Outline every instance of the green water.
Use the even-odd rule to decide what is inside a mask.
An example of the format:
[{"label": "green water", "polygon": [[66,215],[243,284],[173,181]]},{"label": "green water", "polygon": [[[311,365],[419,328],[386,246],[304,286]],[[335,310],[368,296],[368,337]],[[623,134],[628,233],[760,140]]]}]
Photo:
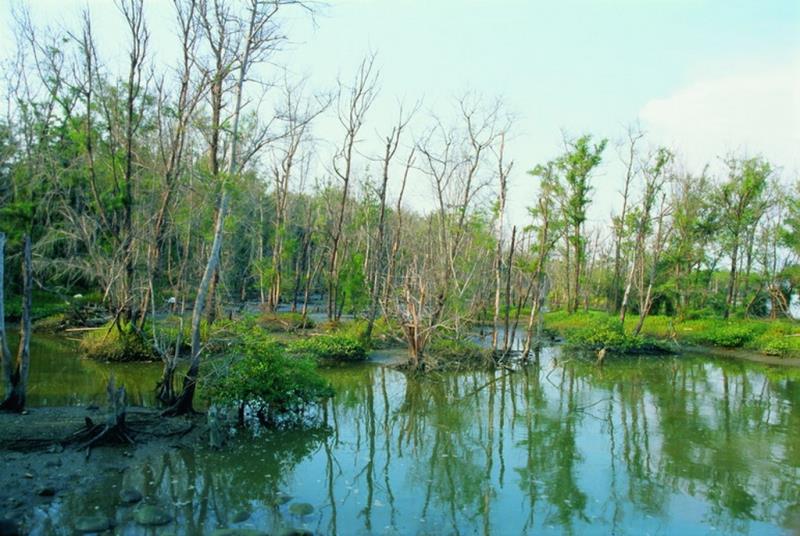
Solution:
[{"label": "green water", "polygon": [[[32,407],[49,406],[72,406],[94,404],[103,405],[106,400],[106,387],[109,376],[113,374],[116,382],[126,386],[128,402],[133,405],[146,406],[153,406],[156,402],[154,387],[161,374],[161,363],[141,363],[109,364],[81,358],[79,354],[77,341],[59,336],[35,333],[31,341],[31,362],[29,384],[27,395],[27,405]],[[16,351],[18,335],[11,331],[9,340],[12,351]],[[4,391],[0,385],[0,394]]]},{"label": "green water", "polygon": [[[704,357],[689,357],[609,361],[602,370],[552,348],[538,365],[514,372],[443,374],[419,378],[374,363],[325,371],[337,391],[324,413],[325,428],[301,432],[272,432],[256,438],[240,438],[222,452],[171,449],[142,466],[109,477],[101,487],[62,497],[38,515],[38,533],[68,533],[76,516],[99,511],[115,518],[119,534],[148,534],[131,520],[131,508],[118,506],[118,491],[134,487],[175,517],[164,533],[207,534],[220,527],[251,527],[275,534],[288,527],[302,527],[320,534],[758,534],[782,534],[800,531],[800,371]],[[38,353],[33,366],[60,361],[60,369],[47,373],[34,371],[31,383],[42,382],[32,402],[79,403],[96,399],[103,388],[94,385],[111,370],[108,365],[89,364],[54,346],[48,358]],[[121,369],[143,394],[151,387],[159,367],[144,367],[141,375],[128,368]],[[310,503],[314,511],[305,517],[290,512],[294,503]]]}]

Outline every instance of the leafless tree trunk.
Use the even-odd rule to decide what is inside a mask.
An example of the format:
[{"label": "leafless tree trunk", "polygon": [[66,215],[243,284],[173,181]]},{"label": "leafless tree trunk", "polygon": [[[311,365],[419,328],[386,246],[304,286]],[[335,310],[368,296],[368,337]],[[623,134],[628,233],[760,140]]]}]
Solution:
[{"label": "leafless tree trunk", "polygon": [[[497,212],[497,243],[495,252],[494,265],[495,284],[494,307],[492,338],[492,347],[496,352],[498,341],[498,333],[501,303],[502,252],[503,244],[504,221],[507,191],[507,186],[508,178],[513,162],[505,168],[503,160],[505,144],[505,136],[501,133],[498,160],[498,178],[499,184]],[[510,264],[508,268],[510,274]]]},{"label": "leafless tree trunk", "polygon": [[119,5],[131,33],[131,46],[129,54],[129,67],[127,85],[124,148],[125,156],[123,202],[124,217],[123,222],[124,237],[123,241],[125,282],[123,300],[124,315],[127,321],[134,321],[133,302],[134,248],[135,244],[133,226],[134,139],[142,120],[142,115],[136,107],[143,89],[143,69],[149,34],[144,21],[143,0],[123,0]]},{"label": "leafless tree trunk", "polygon": [[[280,3],[265,3],[258,0],[251,0],[247,20],[238,20],[237,30],[233,31],[228,27],[229,19],[223,17],[218,28],[223,35],[230,30],[232,35],[240,34],[244,36],[244,41],[240,52],[238,47],[234,49],[232,56],[235,62],[225,66],[222,72],[226,77],[235,64],[238,71],[234,85],[234,100],[231,114],[231,136],[228,146],[228,153],[226,177],[232,177],[240,173],[239,146],[239,132],[244,85],[253,62],[263,59],[272,49],[272,42],[279,38],[274,35],[275,28],[270,25]],[[191,361],[183,383],[183,388],[175,403],[163,413],[167,415],[180,415],[193,411],[193,400],[199,373],[201,354],[200,325],[204,307],[209,293],[209,288],[219,268],[225,218],[227,209],[229,194],[224,180],[220,186],[220,201],[217,210],[213,242],[206,267],[198,289],[192,319]],[[214,7],[218,16],[222,9],[221,5],[215,0]],[[226,37],[222,37],[221,42],[225,42]]]},{"label": "leafless tree trunk", "polygon": [[13,365],[12,358],[8,343],[8,338],[5,325],[4,276],[5,254],[6,235],[0,232],[0,352],[2,359],[2,367],[4,382],[5,393],[11,393],[13,390],[13,382],[11,381],[13,374]]},{"label": "leafless tree trunk", "polygon": [[512,226],[511,242],[508,254],[507,267],[505,285],[505,301],[504,324],[504,338],[502,351],[502,355],[506,356],[511,349],[510,344],[510,310],[512,301],[511,286],[513,259],[516,246],[516,226]]},{"label": "leafless tree trunk", "polygon": [[634,176],[634,164],[636,157],[636,144],[644,137],[644,133],[629,127],[628,132],[628,154],[624,161],[626,168],[625,180],[622,195],[623,199],[621,211],[614,224],[614,266],[612,280],[612,306],[615,313],[620,311],[622,303],[622,296],[620,293],[620,280],[622,276],[622,256],[621,251],[624,235],[625,221],[627,214],[631,182]]},{"label": "leafless tree trunk", "polygon": [[646,318],[649,314],[653,304],[653,300],[652,293],[664,244],[666,241],[669,230],[665,228],[665,220],[668,210],[666,203],[666,195],[662,195],[661,207],[659,211],[657,227],[653,248],[653,252],[646,290],[640,304],[639,319],[634,329],[633,334],[635,336],[639,334]]},{"label": "leafless tree trunk", "polygon": [[[19,412],[24,411],[30,363],[31,314],[32,300],[32,273],[31,242],[30,235],[26,234],[23,240],[23,264],[22,268],[23,280],[23,302],[19,344],[16,359],[12,366],[10,354],[7,346],[4,320],[0,320],[0,338],[2,338],[3,366],[5,389],[5,399],[0,405],[0,409]],[[2,261],[5,236],[0,233],[0,288],[2,287],[3,265]],[[0,289],[0,304],[4,301],[2,292]],[[0,314],[5,314],[1,304],[0,306]]]},{"label": "leafless tree trunk", "polygon": [[375,253],[371,268],[370,285],[370,302],[366,330],[364,336],[365,340],[369,342],[372,336],[374,323],[377,316],[379,301],[382,293],[381,284],[381,276],[384,270],[385,260],[386,195],[389,176],[389,167],[397,151],[403,130],[411,119],[415,110],[405,118],[401,107],[397,122],[385,140],[385,150],[382,161],[383,167],[382,181],[378,192],[379,202],[379,209],[378,234],[374,249]]},{"label": "leafless tree trunk", "polygon": [[338,303],[339,291],[339,259],[341,240],[352,172],[354,151],[358,133],[363,125],[366,115],[374,100],[377,92],[377,74],[374,70],[375,54],[363,59],[357,71],[353,85],[347,88],[339,81],[338,104],[338,119],[345,132],[342,144],[333,158],[334,175],[342,182],[342,192],[331,240],[330,260],[328,270],[328,320],[338,319],[342,305]]}]

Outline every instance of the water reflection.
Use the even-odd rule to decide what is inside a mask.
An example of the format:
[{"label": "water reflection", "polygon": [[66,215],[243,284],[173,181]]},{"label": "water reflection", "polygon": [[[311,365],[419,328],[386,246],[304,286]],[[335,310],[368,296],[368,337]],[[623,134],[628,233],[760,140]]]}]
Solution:
[{"label": "water reflection", "polygon": [[[612,361],[601,369],[551,349],[542,356],[541,364],[511,373],[507,371],[409,376],[389,368],[368,365],[327,371],[338,395],[325,409],[326,430],[276,434],[241,441],[223,452],[172,451],[135,470],[109,479],[106,486],[88,495],[64,501],[50,512],[51,526],[69,527],[70,519],[95,505],[117,518],[122,534],[140,533],[116,503],[117,489],[134,486],[175,515],[171,530],[197,535],[219,527],[255,527],[275,534],[285,527],[302,527],[323,534],[522,534],[549,531],[570,534],[601,533],[630,534],[659,533],[689,534],[710,532],[767,534],[798,530],[800,497],[800,395],[797,372],[698,357]],[[291,513],[292,503],[310,503],[315,510],[305,517]]]},{"label": "water reflection", "polygon": [[[125,386],[129,403],[133,405],[151,407],[156,404],[154,388],[160,376],[160,365],[156,363],[110,363],[94,361],[80,356],[77,341],[61,336],[36,333],[31,342],[31,365],[27,401],[29,407],[54,406],[75,406],[91,404],[106,404],[106,387],[109,376],[113,373],[118,384]],[[11,331],[9,344],[12,348],[16,347],[18,334]],[[4,390],[0,384],[0,394]]]}]

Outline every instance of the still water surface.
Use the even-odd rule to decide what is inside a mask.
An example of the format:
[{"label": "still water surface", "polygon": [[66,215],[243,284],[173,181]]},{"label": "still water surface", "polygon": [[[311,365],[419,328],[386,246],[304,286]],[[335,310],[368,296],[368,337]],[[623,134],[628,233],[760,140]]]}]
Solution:
[{"label": "still water surface", "polygon": [[[174,516],[175,521],[154,533],[207,534],[221,527],[255,528],[274,534],[293,526],[324,534],[785,534],[800,531],[800,375],[798,371],[698,356],[609,361],[601,370],[555,348],[545,352],[540,363],[517,371],[453,373],[414,377],[376,363],[324,370],[337,392],[324,411],[324,427],[300,432],[271,432],[256,438],[240,438],[223,451],[172,449],[131,470],[110,476],[101,487],[58,499],[50,509],[39,512],[39,531],[69,533],[75,517],[99,511],[115,518],[120,534],[149,534],[132,522],[130,509],[118,506],[118,490],[134,487]],[[151,390],[160,369],[156,364],[113,367],[80,359],[62,340],[40,340],[34,350],[31,401],[35,405],[102,403],[103,380],[111,371],[127,385],[135,403],[152,404]],[[307,516],[291,512],[292,504],[308,503],[315,509]]]}]

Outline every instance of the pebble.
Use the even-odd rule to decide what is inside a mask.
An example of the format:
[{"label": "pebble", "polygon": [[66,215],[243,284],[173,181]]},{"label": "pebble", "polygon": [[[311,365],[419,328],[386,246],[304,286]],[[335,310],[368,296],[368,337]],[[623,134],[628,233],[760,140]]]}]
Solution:
[{"label": "pebble", "polygon": [[309,515],[314,512],[314,508],[311,504],[307,503],[294,503],[289,507],[289,511],[293,514],[300,516],[304,516]]},{"label": "pebble", "polygon": [[265,532],[250,528],[225,528],[214,530],[211,534],[211,536],[267,536]]},{"label": "pebble", "polygon": [[78,517],[75,521],[75,530],[81,533],[94,533],[103,532],[111,528],[111,522],[109,518],[103,515],[92,515],[88,516],[84,516]]},{"label": "pebble", "polygon": [[45,486],[38,489],[37,494],[42,497],[51,497],[55,496],[56,492],[55,488],[51,486]]},{"label": "pebble", "polygon": [[143,496],[138,490],[132,489],[125,489],[120,492],[120,499],[123,504],[132,504],[140,502],[143,498]]},{"label": "pebble", "polygon": [[167,524],[171,522],[172,516],[163,510],[153,505],[142,505],[135,510],[133,516],[136,523],[145,526],[158,526]]},{"label": "pebble", "polygon": [[232,518],[233,522],[238,523],[243,522],[250,518],[251,513],[249,511],[245,510],[241,510],[236,512]]}]

